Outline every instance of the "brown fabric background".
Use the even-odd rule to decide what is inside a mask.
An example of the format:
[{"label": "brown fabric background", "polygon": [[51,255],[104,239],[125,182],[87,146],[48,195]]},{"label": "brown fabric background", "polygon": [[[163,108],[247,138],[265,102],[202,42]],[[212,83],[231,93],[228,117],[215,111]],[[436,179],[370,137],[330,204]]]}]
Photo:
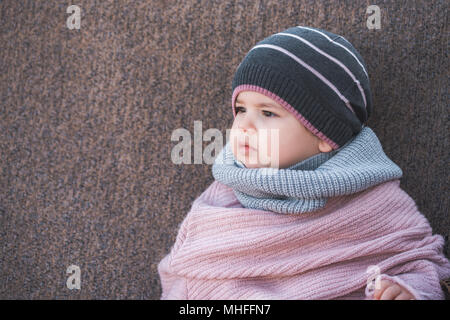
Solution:
[{"label": "brown fabric background", "polygon": [[[428,217],[435,232],[447,236],[450,228],[448,174],[449,145],[448,110],[448,28],[447,1],[376,1],[381,9],[381,30],[368,30],[366,9],[373,1],[243,1],[204,0],[170,1],[76,1],[81,8],[81,30],[71,30],[66,27],[68,1],[5,0],[0,2],[0,262],[0,299],[158,299],[161,292],[156,266],[174,243],[178,227],[193,202],[213,180],[211,166],[206,164],[176,165],[171,162],[172,132],[178,128],[185,128],[194,135],[194,120],[202,121],[202,133],[209,128],[218,128],[223,132],[232,125],[231,80],[235,69],[248,50],[258,41],[271,34],[296,25],[319,27],[342,35],[355,45],[367,62],[374,100],[374,113],[368,124],[377,134],[386,152],[405,172],[400,184],[416,201],[421,211]],[[71,263],[81,267],[81,290],[68,290],[66,269]]]}]

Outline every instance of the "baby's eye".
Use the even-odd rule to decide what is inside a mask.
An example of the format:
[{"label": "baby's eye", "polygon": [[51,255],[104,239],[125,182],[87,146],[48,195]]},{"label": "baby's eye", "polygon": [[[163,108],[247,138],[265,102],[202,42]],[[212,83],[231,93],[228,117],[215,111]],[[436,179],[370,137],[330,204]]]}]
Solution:
[{"label": "baby's eye", "polygon": [[[262,111],[266,117],[274,117],[278,116],[276,114],[269,111],[264,111],[266,110]],[[245,108],[241,107],[235,107],[236,113],[237,115],[240,112],[244,112],[245,110]]]},{"label": "baby's eye", "polygon": [[276,117],[277,115],[269,111],[263,111],[267,117],[273,117],[271,116]]},{"label": "baby's eye", "polygon": [[240,112],[241,111],[243,111],[243,108],[241,107],[235,107],[236,114]]}]

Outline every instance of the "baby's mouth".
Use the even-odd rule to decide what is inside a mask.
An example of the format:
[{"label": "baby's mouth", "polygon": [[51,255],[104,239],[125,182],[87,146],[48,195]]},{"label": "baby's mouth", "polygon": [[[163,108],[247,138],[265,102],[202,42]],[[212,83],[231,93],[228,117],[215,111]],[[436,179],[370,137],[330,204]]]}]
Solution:
[{"label": "baby's mouth", "polygon": [[242,150],[247,153],[248,152],[251,150],[256,151],[256,148],[255,150],[252,146],[251,148],[248,144],[241,144],[240,143],[239,148]]},{"label": "baby's mouth", "polygon": [[257,149],[251,146],[250,145],[248,142],[239,142],[239,145],[238,143],[239,148],[245,149],[248,150],[255,150]]}]

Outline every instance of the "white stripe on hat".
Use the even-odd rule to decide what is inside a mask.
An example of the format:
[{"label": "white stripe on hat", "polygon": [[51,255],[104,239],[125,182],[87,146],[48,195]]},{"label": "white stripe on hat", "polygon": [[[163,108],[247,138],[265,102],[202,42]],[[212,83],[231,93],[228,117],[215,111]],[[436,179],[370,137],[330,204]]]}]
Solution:
[{"label": "white stripe on hat", "polygon": [[[366,76],[368,79],[368,75],[363,65],[356,56],[355,56],[353,52],[351,52],[348,48],[337,42],[328,37],[327,35],[317,30],[302,26],[298,26],[296,27],[306,29],[312,31],[313,31],[320,34],[330,41],[331,42],[343,48],[349,53],[353,56],[353,57],[358,63],[359,64],[366,75]],[[342,37],[341,38],[348,42],[347,40]]]},{"label": "white stripe on hat", "polygon": [[351,77],[358,87],[364,102],[364,106],[366,109],[367,105],[366,98],[363,88],[362,88],[360,83],[353,74],[345,65],[335,58],[331,56],[303,38],[297,35],[286,33],[281,32],[276,34],[277,35],[284,35],[288,36],[293,37],[303,42],[318,52],[323,55],[337,64],[343,69],[345,70],[347,74]]},{"label": "white stripe on hat", "polygon": [[260,48],[270,48],[281,52],[287,55],[303,66],[307,69],[333,90],[346,105],[355,115],[355,112],[351,106],[347,98],[341,94],[341,92],[326,78],[315,69],[303,61],[295,55],[287,50],[281,47],[275,45],[267,44],[261,44],[255,46],[251,48],[249,52],[255,49]]}]

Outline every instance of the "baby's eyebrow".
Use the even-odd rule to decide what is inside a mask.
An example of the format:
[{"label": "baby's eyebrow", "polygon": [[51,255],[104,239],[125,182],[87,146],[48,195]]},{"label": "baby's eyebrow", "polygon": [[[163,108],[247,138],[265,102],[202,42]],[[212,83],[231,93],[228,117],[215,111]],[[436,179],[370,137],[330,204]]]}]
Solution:
[{"label": "baby's eyebrow", "polygon": [[[279,109],[283,109],[278,106],[273,104],[267,103],[260,103],[256,105],[256,107],[261,108],[265,107],[269,107]],[[236,100],[236,103],[242,104],[244,103],[239,100]]]}]

